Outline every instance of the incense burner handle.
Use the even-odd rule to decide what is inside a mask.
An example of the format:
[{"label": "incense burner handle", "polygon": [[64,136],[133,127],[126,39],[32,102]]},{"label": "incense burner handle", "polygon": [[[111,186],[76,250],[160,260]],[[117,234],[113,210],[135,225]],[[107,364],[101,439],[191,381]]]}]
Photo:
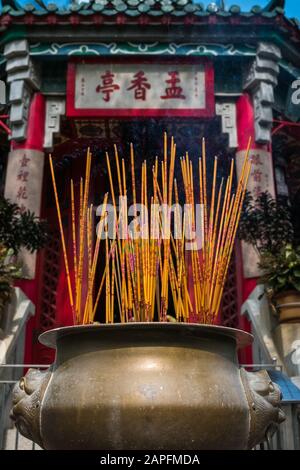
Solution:
[{"label": "incense burner handle", "polygon": [[279,386],[272,382],[266,370],[262,370],[255,372],[248,372],[241,368],[241,377],[248,403],[250,416],[250,424],[248,444],[249,449],[271,437],[276,431],[280,423],[285,420],[285,415],[280,407],[281,393]]},{"label": "incense burner handle", "polygon": [[50,368],[44,371],[33,369],[29,369],[25,376],[21,378],[19,382],[15,386],[13,392],[12,407],[10,415],[11,419],[15,422],[15,426],[22,435],[38,444],[39,446],[43,448],[43,444],[41,434],[40,424],[41,404],[52,373]]}]

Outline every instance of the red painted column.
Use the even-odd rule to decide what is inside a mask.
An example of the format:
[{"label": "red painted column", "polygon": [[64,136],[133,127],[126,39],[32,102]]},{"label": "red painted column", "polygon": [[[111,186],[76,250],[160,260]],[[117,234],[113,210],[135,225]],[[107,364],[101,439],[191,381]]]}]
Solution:
[{"label": "red painted column", "polygon": [[[45,123],[45,97],[40,93],[35,93],[32,99],[30,106],[27,131],[27,137],[25,141],[21,143],[12,141],[11,146],[11,150],[25,149],[43,152],[44,133]],[[20,287],[31,301],[36,305],[38,297],[37,272],[36,268],[35,279],[22,279],[15,284]],[[27,324],[25,348],[25,363],[32,363],[32,355],[33,333],[36,326],[37,317],[35,316],[29,320]],[[37,197],[42,197],[42,195],[37,195]],[[39,216],[41,214],[35,214]]]},{"label": "red painted column", "polygon": [[21,143],[16,142],[12,141],[12,150],[19,149],[25,149],[38,150],[43,151],[44,136],[45,122],[45,117],[46,109],[45,100],[44,96],[40,93],[35,93],[31,101],[28,121],[27,132],[27,137],[25,141]]},{"label": "red painted column", "polygon": [[[238,145],[238,151],[245,151],[247,148],[250,136],[252,139],[252,144],[251,148],[254,150],[261,150],[270,151],[270,145],[260,145],[255,142],[254,114],[254,110],[251,97],[246,93],[241,96],[237,102],[237,123]],[[256,278],[245,278],[242,268],[240,274],[242,278],[242,302],[245,302],[258,283]],[[240,353],[240,362],[249,364],[252,363],[252,348],[248,348]],[[251,324],[245,316],[240,316],[239,323],[239,327],[244,330],[250,332],[251,330]]]},{"label": "red painted column", "polygon": [[[237,122],[238,144],[238,151],[244,151],[247,149],[248,143],[250,137],[252,138],[252,142],[251,149],[256,150],[263,150],[271,153],[271,145],[260,145],[255,142],[254,117],[254,110],[251,98],[246,92],[243,96],[241,96],[237,103]],[[257,286],[256,278],[252,279],[243,279],[243,300],[245,301],[249,296],[253,290]]]}]

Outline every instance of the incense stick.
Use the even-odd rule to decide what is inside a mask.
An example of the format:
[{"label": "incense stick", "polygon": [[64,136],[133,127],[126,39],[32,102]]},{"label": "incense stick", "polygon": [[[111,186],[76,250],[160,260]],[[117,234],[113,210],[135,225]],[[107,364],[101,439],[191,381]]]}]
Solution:
[{"label": "incense stick", "polygon": [[74,308],[73,295],[72,291],[68,260],[66,247],[64,234],[62,222],[60,206],[58,196],[56,183],[54,170],[53,165],[52,157],[53,156],[49,155],[49,159],[52,179],[56,205],[59,225],[60,232],[62,244],[64,261],[67,279],[68,289],[70,304],[72,311],[73,319],[75,315],[74,312]]}]

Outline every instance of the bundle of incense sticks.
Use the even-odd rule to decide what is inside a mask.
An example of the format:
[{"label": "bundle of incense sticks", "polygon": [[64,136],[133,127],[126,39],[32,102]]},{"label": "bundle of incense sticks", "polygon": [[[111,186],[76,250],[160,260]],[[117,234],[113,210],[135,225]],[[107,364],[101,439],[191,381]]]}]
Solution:
[{"label": "bundle of incense sticks", "polygon": [[[197,171],[194,171],[194,163],[187,154],[180,159],[181,175],[184,191],[184,201],[179,200],[178,184],[175,175],[176,145],[172,137],[169,146],[166,133],[164,139],[164,156],[159,166],[158,157],[151,171],[152,188],[149,192],[147,161],[142,162],[140,175],[141,189],[137,190],[134,148],[130,146],[130,158],[131,180],[128,186],[124,157],[120,161],[116,145],[114,151],[116,176],[114,180],[110,156],[106,154],[114,223],[113,238],[109,239],[107,226],[108,194],[104,195],[96,237],[93,233],[94,210],[92,205],[88,206],[92,156],[88,149],[85,178],[80,180],[79,209],[75,211],[74,182],[70,185],[73,251],[72,272],[70,272],[54,170],[51,155],[50,164],[67,278],[69,297],[75,324],[86,324],[94,322],[101,295],[105,287],[106,323],[136,321],[167,321],[170,315],[178,321],[204,323],[216,323],[219,312],[227,273],[233,249],[251,167],[249,156],[250,140],[239,179],[234,189],[234,163],[232,159],[228,176],[217,185],[218,159],[214,159],[212,182],[208,181],[206,147],[204,138]],[[95,279],[100,252],[105,253],[105,267],[100,279]],[[130,190],[133,202],[133,219],[129,225],[127,196]],[[196,229],[199,219],[196,203],[200,209],[200,240]],[[195,193],[199,193],[199,201],[195,199]],[[195,191],[195,180],[200,191]]]}]

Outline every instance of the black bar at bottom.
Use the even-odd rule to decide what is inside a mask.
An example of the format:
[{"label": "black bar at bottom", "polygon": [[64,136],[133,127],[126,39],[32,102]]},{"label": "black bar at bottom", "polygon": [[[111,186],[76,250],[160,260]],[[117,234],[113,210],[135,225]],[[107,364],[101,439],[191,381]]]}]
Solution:
[{"label": "black bar at bottom", "polygon": [[1,466],[6,463],[10,465],[21,463],[23,469],[25,464],[36,465],[43,470],[45,466],[51,466],[53,469],[53,465],[79,467],[79,466],[84,470],[91,467],[100,469],[104,466],[128,468],[147,468],[149,465],[154,466],[182,466],[191,465],[197,468],[209,468],[215,466],[226,467],[230,468],[237,467],[243,468],[251,466],[255,470],[255,465],[266,463],[268,469],[273,463],[277,466],[281,464],[286,465],[288,457],[297,457],[299,451],[291,451],[294,455],[288,455],[290,451],[262,451],[258,450],[248,451],[156,451],[103,451],[5,451],[1,452]]}]

